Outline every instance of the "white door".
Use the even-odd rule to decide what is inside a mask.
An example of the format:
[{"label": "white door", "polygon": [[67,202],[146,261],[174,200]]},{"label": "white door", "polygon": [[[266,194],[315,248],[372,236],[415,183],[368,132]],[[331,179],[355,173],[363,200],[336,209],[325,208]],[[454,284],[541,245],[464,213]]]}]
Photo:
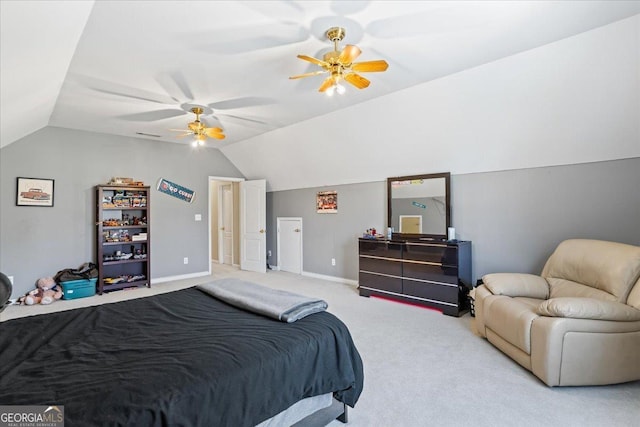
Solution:
[{"label": "white door", "polygon": [[302,218],[278,218],[277,221],[277,253],[279,270],[300,274],[302,273]]},{"label": "white door", "polygon": [[232,184],[226,184],[219,187],[220,202],[219,205],[219,242],[219,262],[223,264],[232,264],[233,260],[233,199]]},{"label": "white door", "polygon": [[240,181],[240,250],[241,254],[240,267],[242,270],[246,270],[266,273],[266,180],[256,180],[254,181]]}]

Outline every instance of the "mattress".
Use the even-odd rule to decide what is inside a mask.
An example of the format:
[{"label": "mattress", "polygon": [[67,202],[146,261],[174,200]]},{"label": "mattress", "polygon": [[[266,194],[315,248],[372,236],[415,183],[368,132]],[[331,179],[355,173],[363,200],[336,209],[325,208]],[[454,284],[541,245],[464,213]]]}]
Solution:
[{"label": "mattress", "polygon": [[5,405],[63,405],[66,426],[120,425],[153,426],[185,425],[202,426],[254,426],[280,413],[302,399],[330,393],[339,401],[354,407],[362,390],[364,373],[361,359],[345,324],[329,312],[316,313],[292,323],[285,323],[233,307],[195,288],[121,302],[5,321],[0,336],[0,401]]}]

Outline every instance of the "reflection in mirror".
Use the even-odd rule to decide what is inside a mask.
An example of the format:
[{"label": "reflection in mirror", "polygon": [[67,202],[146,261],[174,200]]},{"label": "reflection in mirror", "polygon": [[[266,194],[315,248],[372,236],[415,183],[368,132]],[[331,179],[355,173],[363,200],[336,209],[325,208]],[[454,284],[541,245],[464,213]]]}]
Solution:
[{"label": "reflection in mirror", "polygon": [[394,232],[404,235],[445,238],[450,222],[449,214],[450,210],[449,203],[449,173],[442,173],[438,174],[420,175],[388,178],[387,182],[388,192],[388,226],[393,228]]}]

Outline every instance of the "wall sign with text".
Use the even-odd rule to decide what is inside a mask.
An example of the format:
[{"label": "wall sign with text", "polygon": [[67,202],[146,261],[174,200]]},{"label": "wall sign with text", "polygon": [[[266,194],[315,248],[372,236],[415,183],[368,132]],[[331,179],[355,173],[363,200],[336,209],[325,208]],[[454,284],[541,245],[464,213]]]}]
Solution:
[{"label": "wall sign with text", "polygon": [[162,178],[158,181],[157,190],[166,194],[170,195],[186,202],[190,203],[194,200],[195,196],[195,192],[187,188]]}]

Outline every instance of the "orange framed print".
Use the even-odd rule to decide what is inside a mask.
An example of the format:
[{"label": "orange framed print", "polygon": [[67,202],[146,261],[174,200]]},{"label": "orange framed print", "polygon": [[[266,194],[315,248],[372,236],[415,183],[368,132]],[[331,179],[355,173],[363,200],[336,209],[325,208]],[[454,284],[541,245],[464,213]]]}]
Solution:
[{"label": "orange framed print", "polygon": [[326,191],[322,192],[318,192],[317,195],[316,206],[317,204],[317,213],[337,213],[337,191]]},{"label": "orange framed print", "polygon": [[52,207],[54,203],[54,179],[35,178],[19,177],[17,179],[16,204],[18,206],[37,206]]}]

